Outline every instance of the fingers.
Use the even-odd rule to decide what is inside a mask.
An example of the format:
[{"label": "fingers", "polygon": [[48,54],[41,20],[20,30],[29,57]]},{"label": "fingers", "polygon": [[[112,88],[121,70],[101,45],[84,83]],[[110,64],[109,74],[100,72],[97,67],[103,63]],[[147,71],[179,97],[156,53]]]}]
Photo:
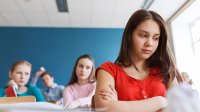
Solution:
[{"label": "fingers", "polygon": [[117,101],[118,99],[117,92],[114,87],[113,85],[109,85],[109,88],[111,89],[101,90],[99,94],[100,94],[101,98],[108,101]]},{"label": "fingers", "polygon": [[75,106],[71,103],[72,104],[68,105],[67,109],[73,109],[74,107]]},{"label": "fingers", "polygon": [[117,91],[115,89],[113,85],[109,85],[109,86],[114,93],[116,95],[117,95]]},{"label": "fingers", "polygon": [[65,104],[64,108],[67,109],[68,109],[68,107],[70,104],[70,102],[69,102]]},{"label": "fingers", "polygon": [[79,101],[74,101],[66,103],[67,104],[63,107],[66,109],[73,109],[79,107],[80,105]]},{"label": "fingers", "polygon": [[44,71],[41,70],[37,71],[35,75],[36,77],[40,77],[45,71]]},{"label": "fingers", "polygon": [[73,109],[74,107],[72,102],[70,102],[66,104],[64,108],[67,109]]},{"label": "fingers", "polygon": [[100,91],[100,95],[103,96],[101,97],[107,100],[111,100],[114,99],[115,96],[114,93],[107,91]]},{"label": "fingers", "polygon": [[102,98],[108,101],[114,101],[118,100],[118,98],[116,94],[112,91],[109,91],[103,90],[101,91],[100,92],[101,98]]}]

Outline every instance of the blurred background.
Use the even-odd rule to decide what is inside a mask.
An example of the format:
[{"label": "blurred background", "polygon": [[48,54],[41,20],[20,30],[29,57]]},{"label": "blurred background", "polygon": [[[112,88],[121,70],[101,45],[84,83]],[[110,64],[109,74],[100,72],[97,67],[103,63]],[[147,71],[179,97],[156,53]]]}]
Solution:
[{"label": "blurred background", "polygon": [[[8,78],[8,74],[11,64],[18,60],[27,60],[33,64],[32,77],[41,66],[44,66],[46,70],[53,74],[57,83],[65,85],[69,80],[76,58],[83,54],[91,54],[95,59],[97,67],[106,61],[114,61],[118,55],[122,36],[124,28],[130,16],[137,10],[141,8],[158,12],[163,17],[167,24],[170,36],[169,42],[174,53],[178,67],[181,72],[188,72],[194,83],[193,87],[200,91],[200,73],[199,69],[200,63],[200,11],[200,0],[0,0],[0,78],[1,80],[0,87],[5,87]],[[38,86],[42,89],[44,87],[41,81],[39,81]]]}]

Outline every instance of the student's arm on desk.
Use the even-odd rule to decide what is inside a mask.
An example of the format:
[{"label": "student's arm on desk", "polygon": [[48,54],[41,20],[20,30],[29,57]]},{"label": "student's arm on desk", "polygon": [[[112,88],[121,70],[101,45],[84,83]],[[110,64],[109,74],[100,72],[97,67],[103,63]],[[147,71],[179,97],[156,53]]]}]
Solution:
[{"label": "student's arm on desk", "polygon": [[[115,82],[113,78],[109,73],[104,70],[99,69],[97,76],[97,85],[95,97],[95,108],[107,108],[107,111],[110,112],[123,112],[121,111],[128,112],[134,112],[132,111],[139,112],[156,112],[162,109],[167,106],[166,98],[162,97],[163,96],[158,96],[150,98],[144,100],[132,101],[119,101],[115,99],[112,97],[107,98],[102,96],[101,92],[102,90],[107,91],[110,93],[112,93],[112,91],[110,87],[110,85],[115,88]],[[106,100],[106,99],[110,99],[111,100]]]},{"label": "student's arm on desk", "polygon": [[92,85],[91,89],[89,90],[90,92],[87,97],[84,97],[77,99],[80,103],[80,107],[85,108],[91,107],[91,102],[92,104],[91,100],[92,102],[92,98],[95,93],[96,87],[96,83],[95,81]]}]

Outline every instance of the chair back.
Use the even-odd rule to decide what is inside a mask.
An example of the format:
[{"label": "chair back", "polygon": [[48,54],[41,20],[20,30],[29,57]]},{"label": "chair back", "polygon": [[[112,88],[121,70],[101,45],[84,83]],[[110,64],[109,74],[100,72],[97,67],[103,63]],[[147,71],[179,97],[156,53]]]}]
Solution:
[{"label": "chair back", "polygon": [[2,104],[5,103],[3,104],[8,103],[13,103],[26,102],[36,102],[36,100],[35,96],[20,96],[16,97],[0,97],[0,104]]},{"label": "chair back", "polygon": [[93,95],[92,98],[91,104],[91,108],[95,108],[95,103],[94,99],[95,95]]}]

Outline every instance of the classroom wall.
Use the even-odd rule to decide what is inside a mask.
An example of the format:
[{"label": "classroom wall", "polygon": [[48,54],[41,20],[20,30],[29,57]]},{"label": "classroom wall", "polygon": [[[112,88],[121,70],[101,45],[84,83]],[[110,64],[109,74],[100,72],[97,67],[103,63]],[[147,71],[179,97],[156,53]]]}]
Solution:
[{"label": "classroom wall", "polygon": [[[18,60],[27,60],[32,63],[33,67],[31,76],[33,76],[36,71],[42,66],[43,66],[54,76],[55,80],[58,84],[62,84],[65,85],[69,80],[76,59],[81,55],[86,53],[91,54],[94,58],[96,62],[96,68],[101,64],[106,61],[113,61],[117,58],[120,47],[122,34],[123,34],[123,29],[109,29],[87,28],[35,28],[13,27],[0,27],[0,83],[0,87],[4,87],[6,85],[8,78],[8,74],[11,64]],[[39,88],[44,88],[41,78],[38,83]]]}]

